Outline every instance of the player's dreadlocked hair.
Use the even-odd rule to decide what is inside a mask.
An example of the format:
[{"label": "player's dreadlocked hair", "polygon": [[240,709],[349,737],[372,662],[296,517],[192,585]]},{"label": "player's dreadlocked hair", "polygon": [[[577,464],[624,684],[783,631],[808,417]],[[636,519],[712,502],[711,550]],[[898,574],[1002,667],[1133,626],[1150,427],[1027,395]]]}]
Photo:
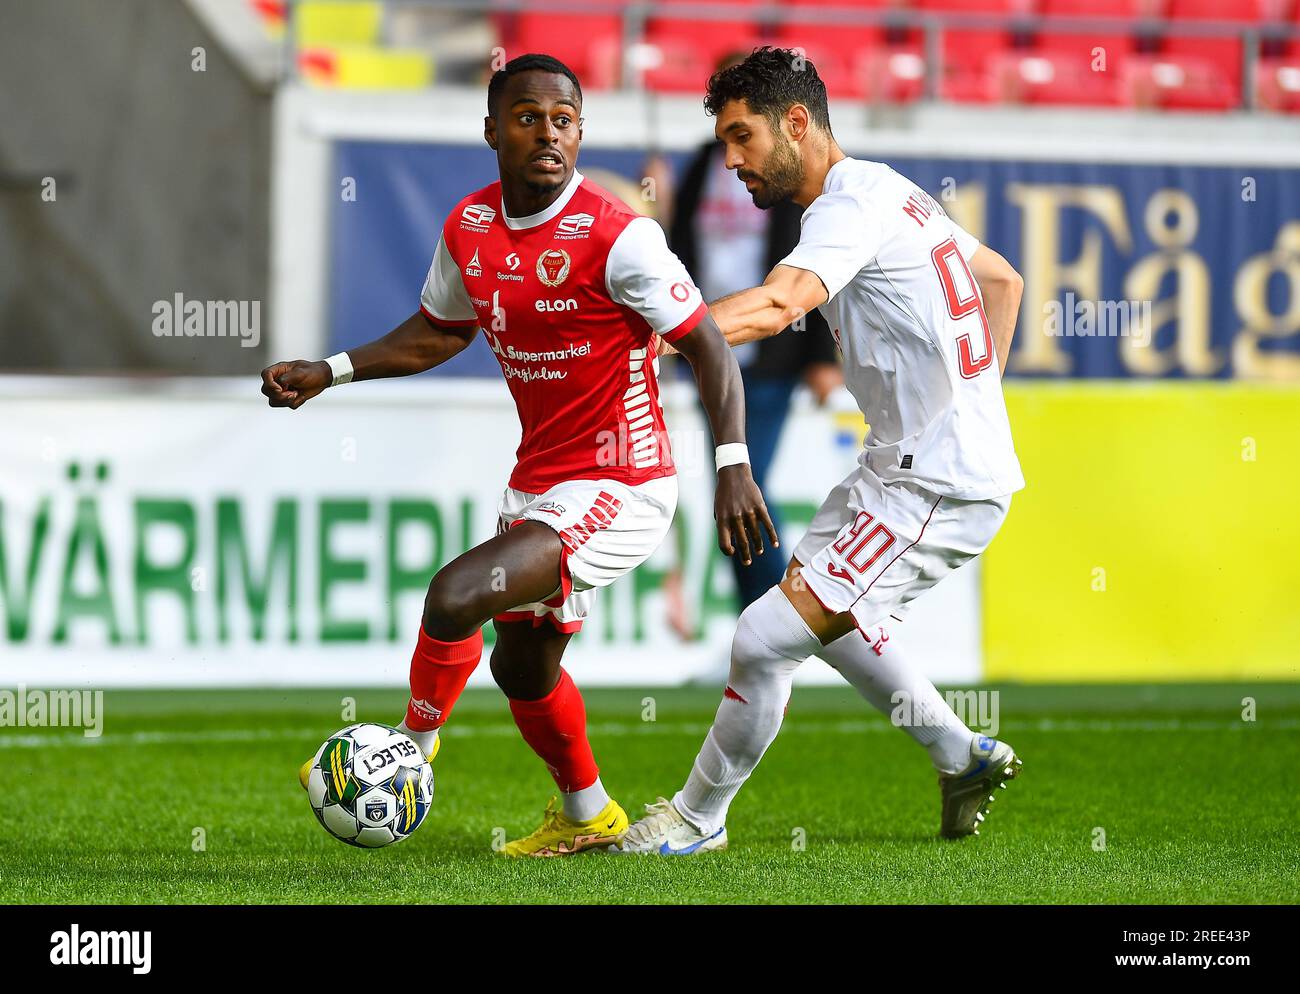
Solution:
[{"label": "player's dreadlocked hair", "polygon": [[826,89],[813,63],[796,51],[765,46],[755,50],[740,63],[716,72],[709,80],[704,105],[710,115],[717,116],[729,100],[745,100],[751,110],[766,117],[776,129],[786,111],[797,103],[807,107],[814,123],[827,133],[831,132]]},{"label": "player's dreadlocked hair", "polygon": [[510,77],[523,72],[537,70],[564,75],[572,82],[581,102],[582,96],[581,85],[575,73],[566,65],[554,57],[543,54],[525,54],[510,60],[503,68],[496,71],[489,81],[487,98],[489,116],[495,118],[501,93]]}]

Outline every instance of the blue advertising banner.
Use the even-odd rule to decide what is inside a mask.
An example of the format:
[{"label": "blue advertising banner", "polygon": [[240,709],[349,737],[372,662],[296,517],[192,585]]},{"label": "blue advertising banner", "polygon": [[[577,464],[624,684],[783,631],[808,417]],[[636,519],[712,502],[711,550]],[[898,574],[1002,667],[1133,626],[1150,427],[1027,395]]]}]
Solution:
[{"label": "blue advertising banner", "polygon": [[[888,162],[937,198],[959,223],[1010,260],[1026,279],[1020,322],[1009,372],[1038,377],[1300,379],[1300,171],[1293,169],[959,159],[886,158]],[[330,344],[339,350],[379,336],[417,310],[419,293],[442,223],[462,196],[497,179],[495,157],[484,146],[341,142],[335,146],[335,189],[349,190],[331,208],[330,268]],[[585,148],[578,167],[651,213],[658,204],[641,199],[644,150]],[[434,375],[498,375],[497,363],[480,340]],[[686,155],[669,156],[679,175]]]}]

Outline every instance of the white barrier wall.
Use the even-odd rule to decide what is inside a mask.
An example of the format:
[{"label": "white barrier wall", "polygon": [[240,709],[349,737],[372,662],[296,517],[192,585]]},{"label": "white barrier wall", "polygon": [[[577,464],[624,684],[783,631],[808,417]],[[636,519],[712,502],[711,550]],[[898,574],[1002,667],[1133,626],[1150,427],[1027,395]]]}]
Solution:
[{"label": "white barrier wall", "polygon": [[[494,533],[496,503],[512,464],[519,427],[503,383],[488,381],[411,381],[353,385],[329,392],[296,413],[265,408],[256,381],[122,381],[0,378],[0,685],[79,686],[218,684],[404,684],[425,588],[435,566]],[[641,570],[610,588],[570,650],[570,669],[585,684],[675,684],[694,679],[722,683],[734,621],[730,570],[714,549],[711,452],[689,385],[673,384],[665,405],[682,483],[677,535]],[[782,556],[792,551],[807,515],[852,465],[863,424],[846,394],[827,410],[816,410],[801,396],[783,441],[768,498],[790,508]],[[892,634],[936,680],[970,683],[980,676],[978,572],[969,566],[928,596]],[[679,568],[686,606],[699,636],[686,642],[668,626],[663,577]],[[815,661],[799,677],[821,683],[838,677]],[[474,680],[491,680],[485,665]]]}]

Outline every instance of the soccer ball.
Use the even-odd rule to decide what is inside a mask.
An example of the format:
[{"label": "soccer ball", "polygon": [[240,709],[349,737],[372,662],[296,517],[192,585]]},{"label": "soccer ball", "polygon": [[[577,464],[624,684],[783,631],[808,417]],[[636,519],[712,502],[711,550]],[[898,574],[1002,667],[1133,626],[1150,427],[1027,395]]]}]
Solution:
[{"label": "soccer ball", "polygon": [[311,807],[323,827],[338,840],[361,848],[380,848],[409,837],[425,818],[433,798],[433,778],[431,766],[415,742],[392,727],[375,723],[358,723],[336,732],[317,750],[308,779],[308,795]]}]

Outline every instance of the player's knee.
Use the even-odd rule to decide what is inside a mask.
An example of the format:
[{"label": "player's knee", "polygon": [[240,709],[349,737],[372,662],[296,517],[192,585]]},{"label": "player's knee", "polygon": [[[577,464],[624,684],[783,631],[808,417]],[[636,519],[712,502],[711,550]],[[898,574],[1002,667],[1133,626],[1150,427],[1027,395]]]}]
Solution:
[{"label": "player's knee", "polygon": [[431,583],[425,600],[424,621],[425,631],[434,638],[449,641],[467,637],[462,633],[476,631],[486,620],[481,595],[471,586],[444,571],[436,575]]},{"label": "player's knee", "polygon": [[556,673],[548,672],[548,668],[539,662],[532,665],[522,666],[516,661],[509,661],[503,654],[494,651],[490,660],[490,669],[495,682],[504,695],[513,700],[532,701],[545,697],[554,686]]},{"label": "player's knee", "polygon": [[748,683],[752,681],[764,682],[773,679],[787,679],[812,650],[812,636],[802,625],[780,589],[774,587],[742,612],[733,638],[731,657],[731,681]]},{"label": "player's knee", "polygon": [[757,675],[772,663],[772,652],[759,635],[754,623],[760,617],[762,598],[742,611],[733,638],[731,654],[732,673],[741,677],[749,677]]},{"label": "player's knee", "polygon": [[499,651],[494,650],[490,657],[490,671],[495,682],[500,690],[508,697],[516,696],[514,692],[518,690],[520,685],[519,674],[516,668],[512,667]]}]

